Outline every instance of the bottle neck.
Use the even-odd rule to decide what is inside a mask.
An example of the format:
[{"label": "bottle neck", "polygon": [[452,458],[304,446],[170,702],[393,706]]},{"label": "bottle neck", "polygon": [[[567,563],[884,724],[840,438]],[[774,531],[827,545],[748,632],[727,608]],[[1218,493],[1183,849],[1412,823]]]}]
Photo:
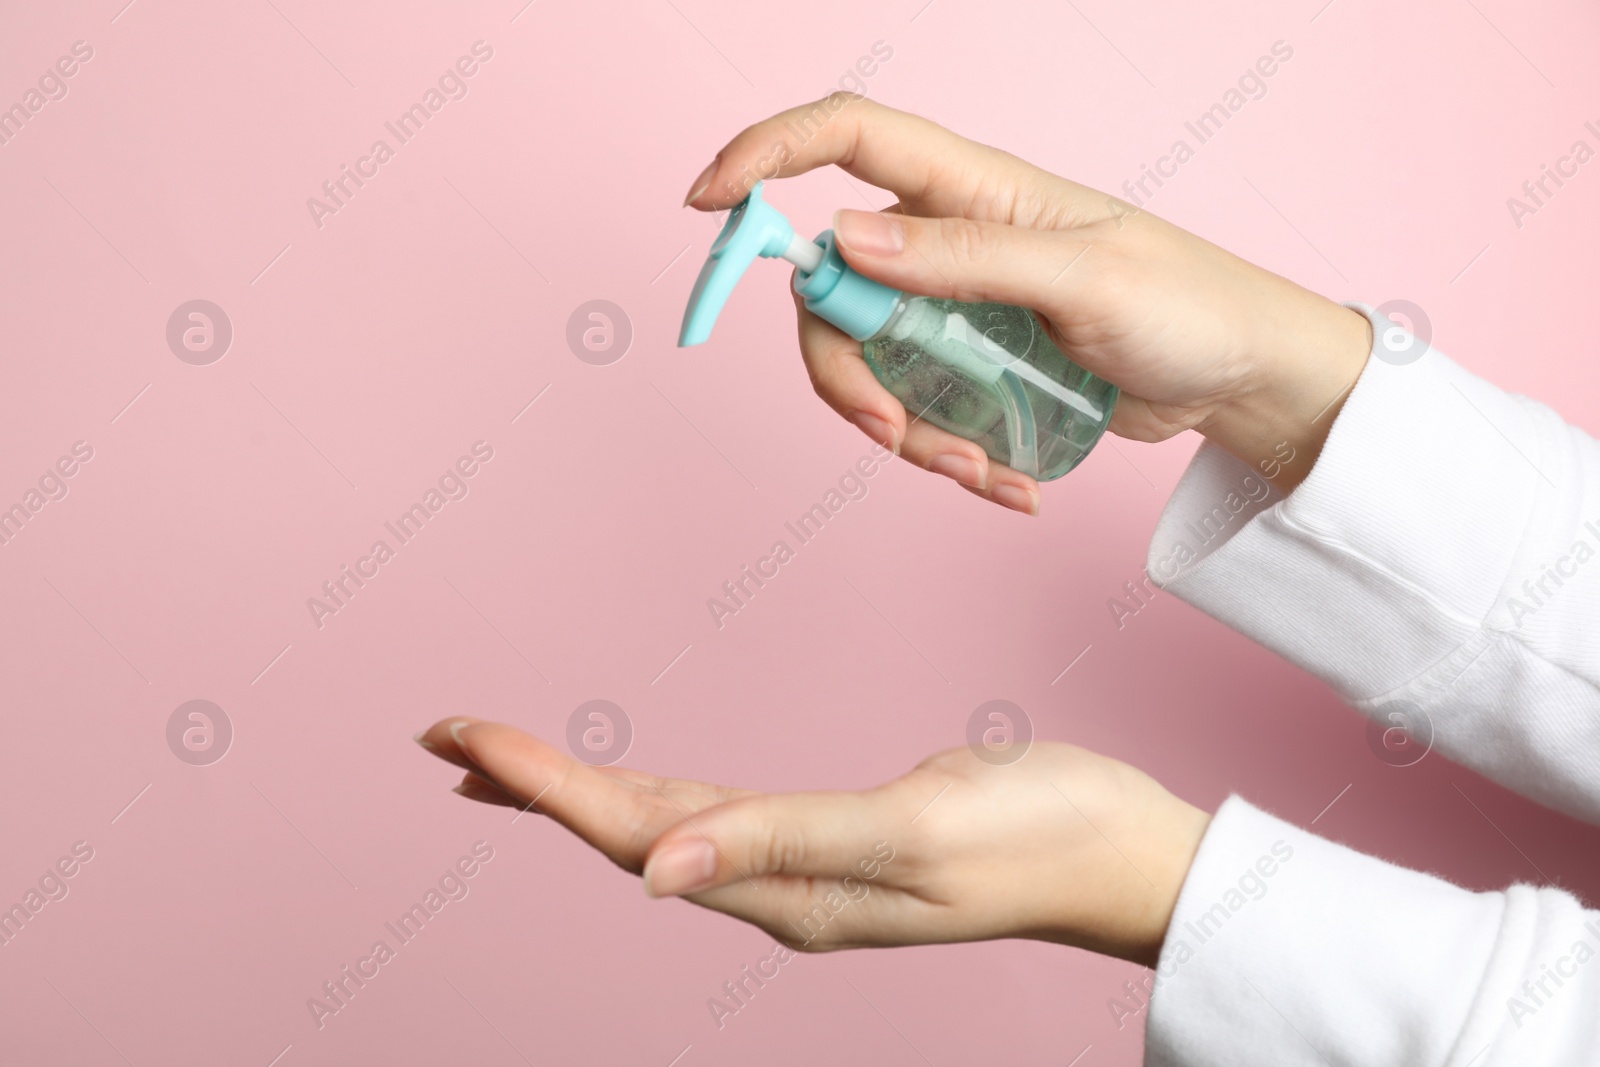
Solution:
[{"label": "bottle neck", "polygon": [[913,306],[920,298],[901,293],[896,301],[893,309],[881,328],[867,340],[874,341],[890,337],[902,337],[916,316]]}]

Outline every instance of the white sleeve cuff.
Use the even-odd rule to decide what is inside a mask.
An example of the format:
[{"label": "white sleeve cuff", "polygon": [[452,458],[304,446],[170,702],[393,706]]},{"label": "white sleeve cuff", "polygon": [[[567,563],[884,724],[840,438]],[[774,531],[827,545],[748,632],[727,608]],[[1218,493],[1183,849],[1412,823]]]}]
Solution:
[{"label": "white sleeve cuff", "polygon": [[[1417,757],[1436,739],[1440,752],[1554,808],[1600,824],[1600,643],[1593,636],[1600,621],[1600,445],[1535,401],[1501,392],[1428,346],[1416,361],[1398,364],[1381,342],[1400,328],[1369,311],[1378,343],[1303,482],[1287,497],[1271,488],[1257,469],[1208,444],[1201,448],[1173,494],[1153,535],[1147,566],[1151,581],[1325,680],[1358,709],[1387,724],[1418,728]],[[1312,462],[1284,445],[1268,463]]]},{"label": "white sleeve cuff", "polygon": [[[1596,1037],[1593,1004],[1600,981],[1600,963],[1573,962],[1575,941],[1600,950],[1600,927],[1566,894],[1519,885],[1504,893],[1475,893],[1359,853],[1290,825],[1233,797],[1218,810],[1181,893],[1154,978],[1146,1040],[1146,1063],[1152,1067],[1291,1067],[1339,1064],[1451,1067],[1577,1063]],[[1546,996],[1524,992],[1521,983],[1559,966],[1568,976],[1565,989],[1546,981]],[[1513,997],[1527,1010],[1512,1010]]]},{"label": "white sleeve cuff", "polygon": [[[1257,470],[1208,443],[1200,449],[1158,523],[1149,555],[1150,577],[1232,627],[1262,641],[1319,676],[1353,687],[1345,693],[1356,700],[1394,690],[1461,647],[1497,605],[1543,483],[1537,464],[1554,465],[1559,457],[1541,454],[1535,407],[1478,379],[1433,349],[1404,366],[1385,361],[1379,348],[1348,397],[1311,472],[1290,496],[1269,489]],[[1393,323],[1374,315],[1376,346]]]}]

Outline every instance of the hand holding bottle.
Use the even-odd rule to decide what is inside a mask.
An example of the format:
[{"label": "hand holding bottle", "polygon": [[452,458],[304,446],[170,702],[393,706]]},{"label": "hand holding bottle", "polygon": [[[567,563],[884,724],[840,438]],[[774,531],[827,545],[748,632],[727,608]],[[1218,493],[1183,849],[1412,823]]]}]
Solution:
[{"label": "hand holding bottle", "polygon": [[[966,140],[928,121],[860,98],[838,95],[774,116],[739,133],[696,181],[685,203],[703,210],[728,208],[744,200],[755,178],[792,176],[830,163],[897,196],[900,203],[883,213],[842,209],[833,222],[838,248],[852,269],[906,293],[1032,308],[1046,334],[1071,360],[1123,390],[1109,429],[1126,438],[1156,442],[1193,427],[1253,465],[1283,441],[1313,461],[1346,393],[1363,369],[1372,338],[1365,318],[1122,201],[1042,170],[1004,152]],[[858,342],[800,307],[800,344],[815,390],[835,410],[904,457],[1016,511],[1036,513],[1040,494],[1035,479],[990,460],[981,447],[910,414],[867,368]],[[1281,488],[1291,488],[1312,465],[1298,461],[1276,476]],[[812,131],[804,145],[790,144],[798,127]]]},{"label": "hand holding bottle", "polygon": [[757,925],[785,944],[805,951],[1021,937],[1071,944],[1152,966],[1209,817],[1130,766],[1067,744],[1036,742],[1018,763],[992,767],[963,747],[932,757],[898,780],[860,792],[767,794],[581,763],[511,726],[455,717],[435,724],[418,739],[437,756],[469,770],[458,791],[473,800],[522,808],[556,819],[630,873],[642,873],[647,891],[656,896],[677,896]]}]

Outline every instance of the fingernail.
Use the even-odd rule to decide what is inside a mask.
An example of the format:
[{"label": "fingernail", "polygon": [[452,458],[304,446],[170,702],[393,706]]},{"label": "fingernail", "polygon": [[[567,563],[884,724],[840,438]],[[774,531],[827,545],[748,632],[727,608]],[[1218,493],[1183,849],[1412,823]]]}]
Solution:
[{"label": "fingernail", "polygon": [[466,752],[466,747],[461,735],[463,730],[472,724],[463,719],[453,723],[449,726],[448,731],[451,737],[462,750],[464,755]]},{"label": "fingernail", "polygon": [[1036,517],[1039,509],[1039,494],[1015,485],[997,485],[992,492],[992,498],[1003,506]]},{"label": "fingernail", "polygon": [[687,206],[707,190],[720,161],[715,158],[701,173],[692,185],[691,190],[684,200],[684,206]]},{"label": "fingernail", "polygon": [[899,254],[903,249],[905,242],[902,222],[892,217],[876,212],[843,209],[835,213],[834,228],[837,241],[852,251],[870,255],[887,256]]},{"label": "fingernail", "polygon": [[975,488],[983,488],[985,474],[983,465],[969,457],[957,454],[945,454],[934,457],[928,464],[928,469],[934,473],[949,477],[963,485]]},{"label": "fingernail", "polygon": [[679,896],[696,890],[710,883],[716,872],[717,855],[711,844],[703,839],[673,845],[653,855],[647,863],[643,876],[646,892],[652,897]]},{"label": "fingernail", "polygon": [[413,741],[421,747],[431,752],[437,751],[436,746],[429,742],[423,739],[426,731],[420,731],[413,736]]},{"label": "fingernail", "polygon": [[900,447],[892,424],[868,412],[860,411],[850,416],[850,421],[872,440],[890,449],[894,454],[898,455]]},{"label": "fingernail", "polygon": [[474,782],[464,782],[452,787],[451,791],[467,799],[485,803],[491,803],[498,799],[496,789]]}]

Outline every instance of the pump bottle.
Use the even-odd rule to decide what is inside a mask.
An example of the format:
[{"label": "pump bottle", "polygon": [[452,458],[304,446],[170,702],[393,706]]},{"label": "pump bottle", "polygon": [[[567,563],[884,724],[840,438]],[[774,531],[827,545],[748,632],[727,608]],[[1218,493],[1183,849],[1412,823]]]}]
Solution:
[{"label": "pump bottle", "polygon": [[756,183],[746,200],[734,208],[712,247],[689,299],[678,345],[691,346],[706,341],[726,301],[749,266],[759,257],[784,259],[798,267],[793,284],[808,309],[862,343],[864,358],[879,381],[902,403],[911,418],[921,418],[980,445],[992,459],[1043,481],[1063,476],[1085,457],[1104,433],[1119,393],[1116,387],[1073,363],[1046,336],[1032,311],[1007,305],[963,302],[902,293],[865,277],[845,264],[830,229],[811,242],[798,235],[786,218],[763,199],[763,183]]}]

